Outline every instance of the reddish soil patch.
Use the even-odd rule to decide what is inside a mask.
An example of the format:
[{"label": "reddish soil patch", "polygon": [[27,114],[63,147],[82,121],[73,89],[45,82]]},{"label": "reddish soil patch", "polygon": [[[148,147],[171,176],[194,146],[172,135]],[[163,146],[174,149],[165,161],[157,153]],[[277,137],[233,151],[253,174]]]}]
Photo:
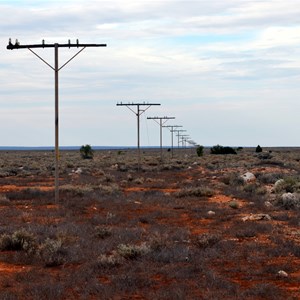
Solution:
[{"label": "reddish soil patch", "polygon": [[33,267],[21,265],[15,265],[7,263],[1,262],[0,263],[0,273],[2,273],[2,275],[9,273],[15,273],[24,272],[29,270]]},{"label": "reddish soil patch", "polygon": [[153,191],[159,191],[165,193],[173,193],[179,191],[179,189],[173,188],[157,188],[139,187],[127,187],[129,188],[125,188],[124,191],[125,193],[136,192]]}]

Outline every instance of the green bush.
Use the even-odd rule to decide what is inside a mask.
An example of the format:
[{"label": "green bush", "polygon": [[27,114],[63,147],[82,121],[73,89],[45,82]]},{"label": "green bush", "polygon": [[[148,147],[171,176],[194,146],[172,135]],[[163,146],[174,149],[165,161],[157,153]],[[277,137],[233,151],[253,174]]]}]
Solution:
[{"label": "green bush", "polygon": [[255,152],[258,153],[262,152],[263,150],[259,144],[256,148]]},{"label": "green bush", "polygon": [[80,153],[82,158],[85,159],[92,159],[94,154],[94,152],[91,146],[87,144],[88,145],[82,145],[80,149]]},{"label": "green bush", "polygon": [[220,145],[215,145],[217,146],[213,146],[210,151],[212,155],[213,154],[237,154],[235,150],[231,147],[225,146],[227,147],[224,147]]},{"label": "green bush", "polygon": [[204,146],[200,145],[198,145],[196,149],[196,150],[198,157],[204,156],[203,155]]},{"label": "green bush", "polygon": [[239,207],[239,206],[238,202],[235,201],[233,200],[229,202],[229,207],[233,209],[238,209]]}]

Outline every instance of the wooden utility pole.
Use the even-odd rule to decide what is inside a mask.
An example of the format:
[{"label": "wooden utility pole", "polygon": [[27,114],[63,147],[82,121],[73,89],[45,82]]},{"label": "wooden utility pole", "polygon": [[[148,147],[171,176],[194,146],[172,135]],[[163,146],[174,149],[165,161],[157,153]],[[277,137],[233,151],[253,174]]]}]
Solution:
[{"label": "wooden utility pole", "polygon": [[[155,121],[158,125],[159,123],[160,128],[160,149],[161,161],[163,160],[162,145],[162,130],[163,126],[167,121],[171,119],[175,119],[175,117],[169,117],[165,116],[163,117],[147,117],[147,119],[151,119]],[[159,122],[158,121],[159,119]]]},{"label": "wooden utility pole", "polygon": [[[46,44],[43,39],[42,44],[32,44],[22,45],[16,40],[15,44],[12,43],[10,38],[7,48],[8,50],[21,49],[27,49],[30,51],[54,71],[55,77],[55,138],[55,201],[58,202],[59,200],[59,83],[58,74],[60,70],[64,67],[80,53],[87,47],[106,47],[106,44],[80,44],[77,38],[76,43],[71,43],[70,39],[66,44],[53,43],[55,44]],[[58,61],[58,48],[67,48],[82,48],[66,62],[60,67]],[[36,48],[54,48],[54,67],[51,65],[35,52],[31,50]]]},{"label": "wooden utility pole", "polygon": [[176,136],[178,137],[178,147],[179,149],[180,141],[180,132],[185,132],[188,130],[175,130],[173,131],[178,133],[177,134]]},{"label": "wooden utility pole", "polygon": [[170,130],[171,134],[171,143],[172,159],[174,156],[174,149],[173,134],[175,132],[174,128],[179,128],[184,126],[178,125],[168,125],[166,126],[162,126],[168,128]]},{"label": "wooden utility pole", "polygon": [[[158,106],[162,104],[154,103],[144,103],[146,102],[140,103],[125,103],[119,102],[121,103],[117,103],[117,106],[125,106],[134,113],[137,117],[137,140],[138,158],[138,170],[140,170],[141,159],[140,148],[140,116],[147,110],[152,106]],[[130,107],[132,106],[136,106],[137,110],[135,111]],[[141,107],[146,107],[143,109],[141,109]]]}]

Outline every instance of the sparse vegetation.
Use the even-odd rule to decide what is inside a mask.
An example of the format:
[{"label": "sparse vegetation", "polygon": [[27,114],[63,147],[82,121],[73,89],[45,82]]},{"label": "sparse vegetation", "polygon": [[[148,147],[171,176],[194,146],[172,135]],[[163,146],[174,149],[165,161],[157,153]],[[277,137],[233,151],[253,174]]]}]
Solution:
[{"label": "sparse vegetation", "polygon": [[[174,157],[166,156],[166,162],[160,162],[158,152],[154,150],[143,150],[141,170],[137,170],[137,160],[134,150],[119,153],[115,151],[95,151],[92,159],[80,160],[76,151],[61,151],[60,198],[58,203],[54,202],[53,181],[53,152],[6,152],[0,158],[0,220],[0,262],[1,268],[0,299],[87,299],[91,298],[110,299],[118,298],[171,299],[298,299],[300,280],[298,273],[300,252],[299,209],[300,182],[299,149],[272,149],[272,158],[262,159],[255,153],[255,147],[242,149],[237,155],[213,155],[208,152],[200,160],[195,149],[174,149]],[[248,172],[255,174],[254,179],[247,183],[242,175]],[[280,269],[287,273],[286,277],[278,276]],[[262,154],[271,153],[265,150]]]}]

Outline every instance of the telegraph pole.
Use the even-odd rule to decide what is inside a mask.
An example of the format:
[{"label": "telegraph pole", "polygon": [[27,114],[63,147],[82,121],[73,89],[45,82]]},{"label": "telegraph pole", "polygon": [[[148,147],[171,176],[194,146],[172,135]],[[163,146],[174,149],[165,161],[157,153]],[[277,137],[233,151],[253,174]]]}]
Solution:
[{"label": "telegraph pole", "polygon": [[174,155],[173,151],[174,153],[173,149],[174,147],[173,144],[174,146],[173,139],[173,133],[175,132],[174,128],[179,128],[184,126],[178,125],[169,125],[165,126],[162,127],[165,127],[169,129],[171,133],[171,143],[172,157],[172,159]]},{"label": "telegraph pole", "polygon": [[[58,74],[60,70],[64,67],[80,53],[87,47],[106,47],[106,44],[84,44],[80,43],[77,38],[76,43],[72,43],[69,39],[67,44],[62,44],[56,43],[50,44],[46,44],[43,39],[42,44],[32,44],[22,45],[16,40],[15,44],[12,43],[10,38],[7,47],[8,50],[21,49],[27,49],[53,70],[55,75],[55,137],[55,201],[58,202],[59,200],[59,81]],[[66,62],[60,67],[58,61],[58,48],[82,48]],[[54,48],[54,67],[46,61],[40,56],[35,52],[31,50],[36,48]]]},{"label": "telegraph pole", "polygon": [[188,138],[190,138],[190,136],[188,135],[182,135],[182,147],[184,144],[184,148],[186,148]]},{"label": "telegraph pole", "polygon": [[[119,102],[121,103],[117,103],[117,106],[125,106],[134,113],[137,117],[137,139],[138,157],[138,170],[140,170],[141,157],[140,152],[140,116],[152,106],[158,106],[162,104],[154,103],[144,103],[146,102],[140,103],[125,103]],[[135,111],[130,107],[132,106],[136,106],[137,110]],[[144,109],[140,108],[142,107],[146,107]]]},{"label": "telegraph pole", "polygon": [[[163,117],[147,117],[147,119],[151,119],[155,121],[156,123],[160,125],[160,146],[161,160],[161,162],[163,158],[162,149],[162,128],[165,123],[169,120],[171,119],[175,119],[175,117],[169,117],[165,116]],[[158,121],[159,119],[159,123]]]},{"label": "telegraph pole", "polygon": [[182,134],[184,135],[178,134],[178,139],[181,138],[182,149],[183,147],[184,149],[184,142],[185,138],[189,137],[189,135]]},{"label": "telegraph pole", "polygon": [[178,133],[177,134],[176,136],[178,137],[178,147],[179,149],[180,141],[180,132],[185,132],[188,130],[175,130],[173,131]]}]

